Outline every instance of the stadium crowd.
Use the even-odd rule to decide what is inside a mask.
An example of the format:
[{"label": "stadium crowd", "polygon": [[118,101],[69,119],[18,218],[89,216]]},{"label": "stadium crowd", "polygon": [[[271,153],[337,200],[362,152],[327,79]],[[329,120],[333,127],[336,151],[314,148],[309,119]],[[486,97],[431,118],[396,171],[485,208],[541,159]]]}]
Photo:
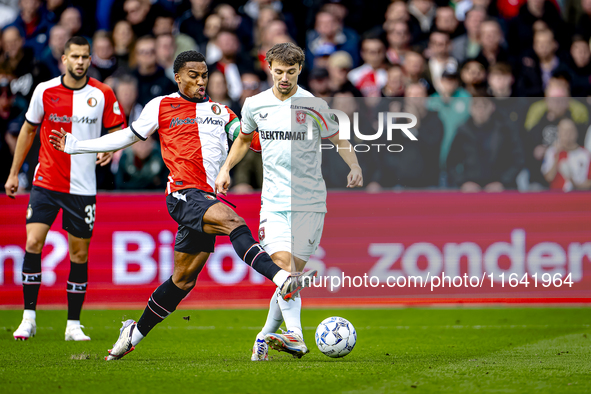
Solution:
[{"label": "stadium crowd", "polygon": [[[299,83],[318,97],[334,97],[330,105],[349,114],[359,112],[361,125],[371,125],[378,112],[410,112],[419,119],[414,131],[419,143],[402,136],[391,141],[405,146],[402,153],[358,154],[369,192],[395,188],[458,188],[464,191],[539,190],[548,188],[562,190],[591,189],[591,135],[589,117],[591,106],[591,0],[319,0],[286,1],[260,0],[84,0],[0,0],[0,178],[6,181],[16,140],[35,85],[64,73],[61,57],[66,40],[75,35],[86,36],[92,44],[92,64],[88,75],[112,86],[130,125],[152,98],[177,91],[172,68],[176,54],[193,48],[205,54],[210,71],[208,93],[212,100],[226,105],[239,115],[243,100],[272,86],[264,54],[273,44],[290,41],[306,49],[306,63]],[[97,168],[99,189],[163,189],[167,178],[157,139],[150,139],[116,154],[111,166]],[[244,193],[262,187],[261,156],[251,151],[233,173],[235,193]],[[342,188],[348,169],[327,150],[323,159],[323,170],[328,188]],[[30,188],[38,153],[38,140],[22,167],[21,188]]]}]

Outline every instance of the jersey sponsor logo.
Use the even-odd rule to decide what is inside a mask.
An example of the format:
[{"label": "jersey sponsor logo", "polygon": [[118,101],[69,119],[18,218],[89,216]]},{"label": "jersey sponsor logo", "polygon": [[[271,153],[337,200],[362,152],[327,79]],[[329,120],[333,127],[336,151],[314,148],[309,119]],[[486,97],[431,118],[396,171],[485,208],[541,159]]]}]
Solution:
[{"label": "jersey sponsor logo", "polygon": [[261,139],[266,140],[306,140],[306,132],[279,131],[259,131],[259,135]]},{"label": "jersey sponsor logo", "polygon": [[92,97],[87,100],[87,104],[91,107],[95,107],[96,106],[98,102],[97,101],[94,97]]},{"label": "jersey sponsor logo", "polygon": [[96,124],[99,118],[91,118],[86,116],[82,117],[74,116],[70,117],[65,115],[64,116],[60,116],[56,114],[50,114],[49,121],[59,123],[66,123],[91,124]]},{"label": "jersey sponsor logo", "polygon": [[213,104],[211,108],[213,113],[216,115],[219,115],[221,113],[221,109],[217,104]]},{"label": "jersey sponsor logo", "polygon": [[177,126],[188,125],[199,124],[210,125],[214,125],[222,127],[224,126],[224,122],[222,119],[218,119],[213,117],[209,117],[201,118],[203,117],[189,118],[191,117],[184,118],[180,118],[176,117],[171,120],[169,127],[171,129]]},{"label": "jersey sponsor logo", "polygon": [[304,124],[306,120],[306,112],[299,110],[297,111],[296,112],[296,122],[299,124]]},{"label": "jersey sponsor logo", "polygon": [[113,113],[117,115],[121,115],[121,113],[119,105],[117,101],[113,104]]}]

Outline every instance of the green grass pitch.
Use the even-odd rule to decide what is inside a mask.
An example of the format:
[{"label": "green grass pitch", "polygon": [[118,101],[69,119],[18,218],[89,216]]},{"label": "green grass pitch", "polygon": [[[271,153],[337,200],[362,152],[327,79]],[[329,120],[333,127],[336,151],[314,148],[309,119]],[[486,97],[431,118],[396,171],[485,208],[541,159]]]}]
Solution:
[{"label": "green grass pitch", "polygon": [[[66,311],[42,310],[37,313],[37,336],[26,342],[13,341],[12,332],[20,322],[21,311],[0,310],[0,392],[5,393],[184,393],[398,393],[591,393],[591,308],[560,308],[448,308],[374,309],[364,310],[304,309],[302,320],[305,338],[311,352],[299,361],[284,353],[271,351],[269,362],[250,362],[249,357],[254,338],[266,316],[265,310],[178,310],[154,329],[134,351],[121,360],[106,362],[103,357],[117,338],[122,319],[139,318],[141,311],[111,311],[85,310],[82,317],[91,342],[64,342]],[[351,354],[341,359],[331,359],[320,353],[314,342],[315,326],[328,316],[341,316],[351,320],[358,333],[357,345]]]}]

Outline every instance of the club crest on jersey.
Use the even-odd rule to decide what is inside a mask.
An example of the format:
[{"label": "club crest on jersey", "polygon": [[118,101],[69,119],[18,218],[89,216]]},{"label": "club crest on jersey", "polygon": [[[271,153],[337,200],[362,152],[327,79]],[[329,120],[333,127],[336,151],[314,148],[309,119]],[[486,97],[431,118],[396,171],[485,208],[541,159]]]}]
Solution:
[{"label": "club crest on jersey", "polygon": [[296,110],[296,122],[299,124],[304,124],[306,120],[306,112],[298,110],[297,112]]},{"label": "club crest on jersey", "polygon": [[27,220],[31,218],[33,213],[33,210],[30,204],[27,209],[26,216],[26,218]]},{"label": "club crest on jersey", "polygon": [[87,104],[91,107],[95,107],[97,104],[97,100],[93,97],[92,97],[87,100]]},{"label": "club crest on jersey", "polygon": [[259,235],[259,241],[263,241],[265,237],[265,228],[263,227],[262,226],[259,230],[258,237]]},{"label": "club crest on jersey", "polygon": [[208,194],[205,194],[205,198],[207,198],[209,200],[214,200],[217,199],[213,196]]},{"label": "club crest on jersey", "polygon": [[213,113],[216,115],[220,115],[221,113],[221,109],[217,104],[213,104],[211,108]]}]

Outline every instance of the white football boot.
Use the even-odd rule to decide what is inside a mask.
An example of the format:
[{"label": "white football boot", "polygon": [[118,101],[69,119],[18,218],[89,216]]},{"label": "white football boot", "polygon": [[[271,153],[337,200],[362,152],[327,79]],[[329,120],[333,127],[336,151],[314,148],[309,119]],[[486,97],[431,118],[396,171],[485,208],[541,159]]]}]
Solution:
[{"label": "white football boot", "polygon": [[251,361],[268,361],[268,346],[265,340],[265,336],[261,333],[259,333],[256,338],[252,351]]},{"label": "white football boot", "polygon": [[269,347],[278,351],[284,351],[292,355],[296,358],[300,358],[309,352],[302,338],[297,334],[290,330],[286,332],[282,330],[282,334],[273,333],[265,335],[265,341]]},{"label": "white football boot", "polygon": [[90,341],[91,339],[90,337],[85,334],[81,329],[85,327],[81,325],[71,325],[66,328],[65,335],[65,341]]},{"label": "white football boot", "polygon": [[132,344],[132,337],[133,331],[138,328],[136,326],[137,324],[134,320],[130,319],[124,322],[120,332],[119,338],[113,346],[113,348],[108,351],[109,355],[105,357],[105,360],[116,360],[121,358],[135,349],[135,348]]},{"label": "white football boot", "polygon": [[32,337],[36,335],[36,321],[32,319],[28,318],[24,318],[18,328],[14,331],[13,336],[15,340],[27,340]]},{"label": "white football boot", "polygon": [[313,279],[317,274],[317,270],[311,270],[301,273],[292,273],[286,280],[282,286],[280,290],[279,295],[286,301],[293,299],[298,296],[298,295],[303,288],[311,286]]}]

